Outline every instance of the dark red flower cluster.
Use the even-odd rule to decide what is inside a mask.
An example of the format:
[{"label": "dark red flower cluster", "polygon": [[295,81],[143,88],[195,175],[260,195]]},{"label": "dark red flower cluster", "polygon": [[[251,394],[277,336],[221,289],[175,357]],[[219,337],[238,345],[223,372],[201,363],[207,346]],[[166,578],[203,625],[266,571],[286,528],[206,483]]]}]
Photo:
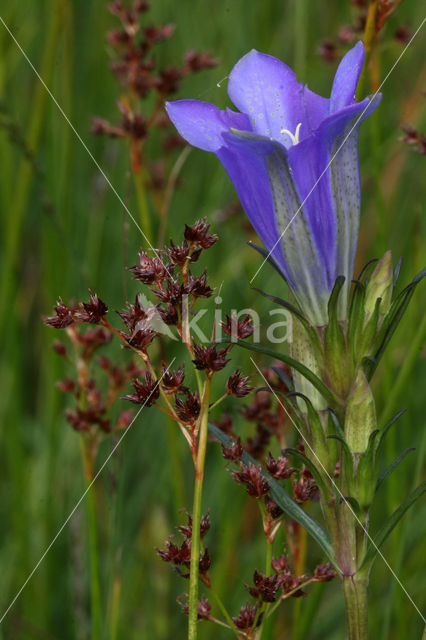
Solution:
[{"label": "dark red flower cluster", "polygon": [[[177,91],[183,78],[193,73],[216,66],[218,62],[208,51],[200,53],[190,50],[184,55],[182,66],[158,67],[154,50],[158,45],[167,40],[173,35],[175,28],[173,24],[161,25],[147,24],[144,16],[150,7],[148,2],[135,1],[127,5],[121,0],[115,0],[109,6],[110,12],[120,20],[121,25],[107,34],[108,44],[115,50],[116,58],[110,65],[112,71],[118,79],[126,92],[119,102],[119,107],[122,115],[121,122],[113,125],[105,120],[98,118],[93,119],[92,132],[99,135],[107,135],[114,138],[126,138],[130,141],[132,169],[138,173],[142,167],[142,145],[151,130],[156,127],[164,132],[163,148],[166,152],[184,143],[174,132],[170,133],[170,122],[162,107],[166,98]],[[152,112],[144,115],[133,98],[142,101],[152,97]]]},{"label": "dark red flower cluster", "polygon": [[[180,576],[184,578],[189,578],[189,572],[191,553],[192,519],[187,513],[188,524],[183,526],[176,527],[183,537],[181,544],[175,544],[171,538],[165,542],[165,549],[156,549],[162,560],[173,565]],[[200,552],[199,563],[199,572],[200,578],[208,587],[210,584],[209,571],[211,564],[208,548],[204,546],[204,550]],[[200,537],[203,539],[210,527],[210,522],[209,513],[201,518],[200,529]]]},{"label": "dark red flower cluster", "polygon": [[412,147],[412,149],[422,155],[426,155],[426,135],[420,132],[410,125],[404,125],[402,129],[405,135],[402,139],[406,144]]},{"label": "dark red flower cluster", "polygon": [[[207,598],[203,595],[197,604],[197,616],[198,620],[210,620],[211,606]],[[183,594],[177,598],[177,601],[181,607],[182,611],[187,616],[189,612],[188,598],[187,594]]]}]

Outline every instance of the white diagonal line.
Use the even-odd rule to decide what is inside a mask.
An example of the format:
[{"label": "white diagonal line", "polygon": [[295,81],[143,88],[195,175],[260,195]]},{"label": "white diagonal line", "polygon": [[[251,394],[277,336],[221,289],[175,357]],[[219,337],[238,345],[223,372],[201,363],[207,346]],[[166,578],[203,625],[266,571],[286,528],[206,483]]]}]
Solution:
[{"label": "white diagonal line", "polygon": [[0,16],[0,20],[4,27],[35,74],[56,106],[76,137],[83,147],[100,173],[103,177],[124,209],[138,229],[151,250],[158,254],[158,251],[152,246],[150,241],[145,234],[126,204],[113,185],[110,180],[77,130],[47,85],[21,45],[18,41],[1,15]]},{"label": "white diagonal line", "polygon": [[252,277],[249,283],[252,283],[263,267],[268,260],[274,250],[281,241],[284,235],[312,193],[315,189],[350,136],[362,118],[364,114],[369,107],[371,103],[376,97],[389,77],[404,55],[425,23],[426,17],[425,17],[404,48],[394,63],[376,91],[373,95],[369,103],[362,111],[359,115],[354,124],[335,153],[334,153],[329,162],[316,181],[288,223],[268,254],[264,259],[260,266]]},{"label": "white diagonal line", "polygon": [[58,531],[45,550],[27,578],[0,618],[0,624],[1,624],[23,591],[42,563],[48,553],[65,528],[75,512],[78,508],[101,473],[125,437],[156,389],[157,389],[163,377],[171,367],[176,357],[171,362],[163,372],[157,383],[138,411],[129,425],[124,431],[123,434],[113,448],[93,478],[90,483],[65,520]]},{"label": "white diagonal line", "polygon": [[424,623],[426,623],[426,619],[392,568],[370,535],[368,531],[364,526],[354,511],[351,505],[345,498],[340,489],[326,469],[309,442],[308,442],[279,397],[271,386],[261,370],[251,355],[250,359],[265,382],[301,437],[304,443],[315,457],[318,462],[332,484],[334,488],[339,494],[346,505],[351,512],[354,518],[362,529],[370,542],[376,550],[399,585],[421,618]]}]

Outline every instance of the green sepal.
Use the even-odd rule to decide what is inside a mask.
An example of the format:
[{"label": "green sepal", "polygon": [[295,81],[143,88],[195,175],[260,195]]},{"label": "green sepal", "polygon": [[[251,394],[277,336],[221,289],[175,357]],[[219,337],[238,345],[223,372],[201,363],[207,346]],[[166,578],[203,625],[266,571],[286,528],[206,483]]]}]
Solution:
[{"label": "green sepal", "polygon": [[317,412],[309,398],[300,392],[293,392],[286,394],[288,398],[295,397],[303,400],[306,406],[307,410],[308,425],[312,438],[312,443],[314,451],[316,452],[321,462],[327,467],[329,467],[328,460],[328,449],[326,439],[326,435]]},{"label": "green sepal", "polygon": [[378,532],[371,543],[371,540],[361,566],[360,570],[368,566],[370,569],[378,550],[401,519],[405,513],[426,490],[426,480],[416,488],[392,514]]},{"label": "green sepal", "polygon": [[409,447],[402,452],[387,468],[381,475],[378,480],[376,486],[375,491],[377,492],[382,484],[398,465],[405,457],[410,451],[415,451],[415,447]]},{"label": "green sepal", "polygon": [[403,257],[400,257],[396,263],[394,267],[393,274],[393,285],[395,289],[395,287],[398,281],[403,261]]},{"label": "green sepal", "polygon": [[349,310],[347,336],[348,343],[354,364],[357,364],[356,347],[359,341],[359,338],[362,332],[362,328],[364,324],[365,312],[364,305],[366,289],[364,284],[360,280],[355,280]]},{"label": "green sepal", "polygon": [[273,366],[272,365],[272,369],[280,379],[287,387],[290,392],[294,391],[294,384],[291,378],[283,371],[279,367]]},{"label": "green sepal", "polygon": [[371,354],[374,346],[380,315],[381,298],[377,298],[374,310],[366,324],[365,328],[357,335],[357,343],[355,349],[357,360],[361,360],[362,358]]},{"label": "green sepal", "polygon": [[370,434],[366,451],[359,456],[359,460],[356,473],[356,495],[362,509],[366,509],[372,504],[376,489],[376,482],[375,455],[377,447],[376,439],[381,430],[377,429]]},{"label": "green sepal", "polygon": [[347,400],[344,425],[345,439],[352,452],[362,454],[367,450],[370,434],[375,430],[377,425],[374,398],[370,386],[362,367],[358,367],[356,374],[354,378],[350,393]]},{"label": "green sepal", "polygon": [[260,246],[256,244],[251,241],[248,241],[247,244],[261,255],[278,273],[288,286],[288,282],[283,272],[271,254],[271,252]]},{"label": "green sepal", "polygon": [[388,344],[401,320],[414,293],[416,287],[426,274],[426,269],[423,269],[413,280],[409,285],[402,290],[392,303],[389,312],[385,317],[377,338],[377,343],[379,346],[374,355],[375,362],[375,366],[370,367],[366,376],[370,380]]},{"label": "green sepal", "polygon": [[345,282],[345,276],[338,276],[335,283],[328,302],[328,324],[334,324],[338,323],[338,306],[340,294]]},{"label": "green sepal", "polygon": [[354,485],[354,462],[352,453],[349,447],[344,438],[338,435],[328,435],[328,439],[334,439],[340,442],[342,454],[341,461],[342,469],[348,493],[352,494]]},{"label": "green sepal", "polygon": [[[320,546],[328,558],[335,567],[335,562],[333,550],[328,533],[318,522],[303,509],[298,504],[270,474],[263,470],[263,473],[269,484],[270,488],[270,495],[287,516],[296,521],[303,527]],[[229,446],[234,440],[214,425],[209,423],[209,430],[224,446]],[[257,464],[259,463],[246,452],[243,452],[242,460],[246,464],[252,463]]]},{"label": "green sepal", "polygon": [[344,430],[343,426],[335,412],[331,409],[329,407],[328,411],[329,415],[329,420],[334,428],[338,433],[339,436],[343,439],[344,439]]},{"label": "green sepal", "polygon": [[320,471],[315,465],[307,456],[297,449],[289,447],[283,450],[284,455],[290,454],[295,457],[302,461],[303,464],[308,468],[315,480],[324,498],[327,499],[330,489],[327,485],[323,477],[324,471]]},{"label": "green sepal", "polygon": [[298,319],[307,333],[314,348],[316,354],[320,356],[322,352],[322,349],[318,334],[314,327],[310,324],[308,320],[299,309],[282,298],[266,293],[259,288],[253,287],[254,290],[270,300],[283,307]]},{"label": "green sepal", "polygon": [[324,348],[325,368],[334,388],[340,397],[346,397],[350,386],[353,373],[351,364],[347,348],[345,335],[341,324],[338,319],[338,311],[339,299],[345,280],[344,276],[339,276],[336,281],[328,303],[328,323],[324,332]]},{"label": "green sepal", "polygon": [[223,338],[215,342],[228,344],[231,343],[242,347],[251,351],[272,357],[283,362],[296,370],[312,384],[323,397],[328,402],[333,406],[340,405],[341,401],[319,378],[304,365],[290,356],[272,350],[261,346],[239,340],[233,341],[227,338]]},{"label": "green sepal", "polygon": [[[379,258],[372,258],[364,265],[358,277],[359,281],[363,282],[364,285],[366,285],[371,274],[373,270],[373,266],[379,261]],[[362,280],[364,277],[364,281]]]}]

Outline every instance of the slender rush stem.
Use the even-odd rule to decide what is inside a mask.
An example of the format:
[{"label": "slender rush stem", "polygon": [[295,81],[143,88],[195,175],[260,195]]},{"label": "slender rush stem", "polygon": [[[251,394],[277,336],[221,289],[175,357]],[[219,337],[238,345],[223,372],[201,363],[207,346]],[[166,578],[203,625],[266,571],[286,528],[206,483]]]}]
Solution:
[{"label": "slender rush stem", "polygon": [[87,495],[88,521],[89,527],[90,565],[91,610],[91,640],[101,640],[101,624],[102,620],[101,611],[101,599],[99,577],[99,566],[96,515],[96,508],[94,490],[92,483],[93,479],[93,457],[91,449],[91,443],[83,437],[81,437],[83,465],[86,482],[89,488]]},{"label": "slender rush stem", "polygon": [[199,565],[200,547],[200,531],[202,498],[203,480],[208,431],[208,424],[209,406],[211,382],[207,376],[204,386],[199,421],[199,437],[197,453],[195,461],[195,477],[192,522],[191,552],[190,567],[189,598],[188,625],[188,640],[196,640],[197,636],[198,598]]},{"label": "slender rush stem", "polygon": [[140,217],[141,227],[146,240],[149,244],[153,241],[152,230],[150,215],[148,208],[145,185],[144,182],[144,174],[142,170],[137,173],[134,173],[134,181]]},{"label": "slender rush stem", "polygon": [[367,587],[368,581],[366,577],[354,575],[355,576],[343,576],[343,587],[346,604],[349,640],[367,640],[368,636],[367,595]]}]

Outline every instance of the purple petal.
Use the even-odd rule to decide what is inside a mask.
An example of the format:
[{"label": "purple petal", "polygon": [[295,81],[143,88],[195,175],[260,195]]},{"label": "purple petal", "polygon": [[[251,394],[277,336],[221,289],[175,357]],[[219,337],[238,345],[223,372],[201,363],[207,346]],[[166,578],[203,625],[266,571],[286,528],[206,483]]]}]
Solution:
[{"label": "purple petal", "polygon": [[351,104],[355,101],[355,96],[356,88],[365,58],[365,50],[362,41],[359,41],[342,59],[336,72],[332,88],[330,100],[330,114],[343,108]]},{"label": "purple petal", "polygon": [[219,110],[214,104],[193,100],[180,100],[166,103],[166,110],[171,120],[182,137],[192,145],[204,150],[215,152],[223,145],[222,134],[232,128],[251,130],[248,117],[243,114],[234,112],[229,109],[225,111]]},{"label": "purple petal", "polygon": [[298,82],[295,74],[289,67],[279,60],[269,55],[252,50],[235,64],[229,78],[228,93],[233,103],[239,110],[249,116],[254,131],[258,134],[273,138],[285,144],[290,143],[290,138],[281,131],[286,129],[293,133],[302,119],[302,85]]},{"label": "purple petal", "polygon": [[[227,145],[228,158],[223,158],[224,148],[219,155],[237,190],[247,214],[266,247],[275,252],[279,249],[283,252],[280,260],[277,253],[272,254],[282,267],[287,279],[302,307],[314,323],[321,325],[326,322],[327,314],[326,301],[331,290],[326,277],[323,263],[318,251],[306,211],[301,206],[300,198],[294,183],[285,148],[280,144],[265,137],[253,133],[233,131],[229,134],[224,134]],[[239,173],[235,171],[236,159],[239,163]],[[249,159],[250,171],[246,173]]]},{"label": "purple petal", "polygon": [[[327,281],[330,291],[338,275],[344,275],[346,279],[345,286],[348,290],[352,276],[358,235],[360,202],[359,166],[357,148],[358,131],[362,121],[372,113],[379,104],[381,96],[377,96],[374,100],[368,99],[350,106],[327,118],[320,127],[315,136],[293,147],[288,151],[288,155],[294,178],[311,226],[314,239],[327,273]],[[341,299],[343,305],[346,296],[342,294]]]}]

